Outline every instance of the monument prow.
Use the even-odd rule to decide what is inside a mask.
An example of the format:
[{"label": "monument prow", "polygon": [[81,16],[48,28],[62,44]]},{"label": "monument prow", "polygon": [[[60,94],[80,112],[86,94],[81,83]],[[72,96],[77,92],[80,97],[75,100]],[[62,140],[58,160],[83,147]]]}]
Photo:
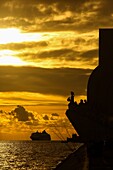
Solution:
[{"label": "monument prow", "polygon": [[90,76],[88,81],[87,92],[87,104],[85,103],[84,105],[80,106],[79,105],[75,107],[74,105],[70,105],[70,107],[66,112],[66,114],[68,118],[74,127],[77,131],[79,135],[83,140],[83,142],[86,141],[93,141],[104,140],[108,139],[113,138],[113,29],[112,29],[106,28],[108,29],[99,29],[99,62],[98,66],[94,69]]}]

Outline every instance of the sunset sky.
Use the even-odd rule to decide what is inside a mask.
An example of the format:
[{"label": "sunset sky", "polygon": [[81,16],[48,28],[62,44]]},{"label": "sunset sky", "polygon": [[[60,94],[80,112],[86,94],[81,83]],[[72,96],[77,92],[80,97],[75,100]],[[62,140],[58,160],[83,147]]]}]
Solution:
[{"label": "sunset sky", "polygon": [[67,130],[71,135],[74,131],[66,117],[65,112],[67,108],[67,98],[70,94],[70,90],[75,92],[75,99],[78,103],[81,98],[86,99],[88,77],[92,71],[98,64],[98,28],[113,28],[113,0],[31,0],[2,0],[0,3],[0,139],[3,140],[28,140],[31,133],[35,131],[41,131],[45,129],[50,133],[53,139],[58,139],[68,137]]}]

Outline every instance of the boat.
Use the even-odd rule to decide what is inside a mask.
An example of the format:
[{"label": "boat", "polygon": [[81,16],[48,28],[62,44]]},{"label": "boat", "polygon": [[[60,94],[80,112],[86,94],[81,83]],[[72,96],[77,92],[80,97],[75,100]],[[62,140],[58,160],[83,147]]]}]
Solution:
[{"label": "boat", "polygon": [[45,130],[41,132],[38,132],[38,131],[31,134],[30,138],[33,140],[43,140],[50,141],[51,139],[50,133],[49,135]]}]

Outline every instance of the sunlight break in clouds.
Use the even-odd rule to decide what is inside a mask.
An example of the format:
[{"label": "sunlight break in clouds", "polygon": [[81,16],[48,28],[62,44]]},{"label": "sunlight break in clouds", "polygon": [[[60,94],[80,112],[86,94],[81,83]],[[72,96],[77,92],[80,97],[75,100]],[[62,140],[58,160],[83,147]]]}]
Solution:
[{"label": "sunlight break in clouds", "polygon": [[21,61],[23,60],[17,57],[13,56],[14,54],[14,52],[10,50],[1,50],[0,53],[0,64],[1,66],[5,65],[3,66],[7,65],[10,66],[8,65],[19,66],[24,66],[27,64],[23,61]]},{"label": "sunlight break in clouds", "polygon": [[17,43],[20,42],[24,42],[28,41],[26,42],[33,41],[40,41],[42,38],[41,34],[37,33],[38,34],[34,33],[24,33],[19,30],[20,29],[14,28],[6,28],[4,29],[0,29],[0,44],[13,43],[11,42],[15,43],[13,42]]},{"label": "sunlight break in clouds", "polygon": [[[1,45],[6,44],[15,43],[28,42],[37,41],[37,42],[41,40],[42,39],[42,35],[38,33],[24,33],[19,30],[20,29],[14,28],[6,28],[4,29],[0,29],[0,43]],[[24,61],[18,57],[15,56],[15,52],[11,50],[0,50],[0,65],[8,65],[19,66],[31,65],[33,64],[29,63],[28,64]]]},{"label": "sunlight break in clouds", "polygon": [[9,65],[7,66],[11,65],[18,66],[23,66],[27,64],[19,58],[11,56],[3,56],[1,57],[0,58],[0,65]]}]

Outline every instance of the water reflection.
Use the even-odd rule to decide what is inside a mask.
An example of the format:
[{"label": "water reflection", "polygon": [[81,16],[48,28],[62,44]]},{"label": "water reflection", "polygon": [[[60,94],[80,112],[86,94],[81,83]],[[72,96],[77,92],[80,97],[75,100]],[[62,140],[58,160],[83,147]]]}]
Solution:
[{"label": "water reflection", "polygon": [[[70,153],[72,152],[64,143],[58,142],[46,142],[28,141],[8,141],[6,142],[2,141],[1,143],[0,141],[0,169],[5,170],[15,170],[19,169],[24,170],[47,170],[51,170],[57,166],[55,165]],[[75,147],[78,147],[78,144],[75,144]],[[70,146],[73,147],[73,146],[74,145]]]}]

